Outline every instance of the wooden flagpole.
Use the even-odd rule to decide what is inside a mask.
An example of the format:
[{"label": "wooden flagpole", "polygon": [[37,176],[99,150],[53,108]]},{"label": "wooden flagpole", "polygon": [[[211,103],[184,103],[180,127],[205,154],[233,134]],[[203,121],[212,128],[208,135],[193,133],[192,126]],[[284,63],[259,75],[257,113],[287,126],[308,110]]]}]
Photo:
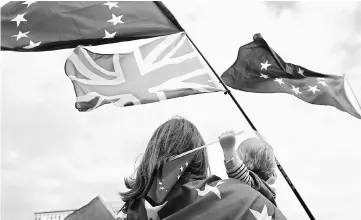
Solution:
[{"label": "wooden flagpole", "polygon": [[[170,161],[174,160],[189,154],[195,151],[200,150],[214,144],[219,142],[219,140],[215,140],[211,142],[200,147],[193,149],[189,151],[187,151],[183,153],[173,157],[171,157]],[[241,132],[236,132],[235,135],[236,136],[241,134],[245,132],[243,131],[239,131]]]}]

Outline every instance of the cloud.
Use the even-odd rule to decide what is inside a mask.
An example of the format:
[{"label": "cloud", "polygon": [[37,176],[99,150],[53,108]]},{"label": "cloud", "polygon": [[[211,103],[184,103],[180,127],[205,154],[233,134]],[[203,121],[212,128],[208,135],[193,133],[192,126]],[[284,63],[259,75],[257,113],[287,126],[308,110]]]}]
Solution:
[{"label": "cloud", "polygon": [[[2,73],[2,149],[3,153],[2,170],[2,186],[3,216],[7,219],[31,219],[33,212],[53,210],[78,208],[90,201],[94,195],[100,194],[108,200],[119,200],[117,192],[125,190],[123,178],[132,174],[135,160],[144,150],[152,132],[164,121],[177,114],[185,117],[194,123],[207,141],[212,141],[222,132],[232,129],[237,131],[250,128],[246,121],[230,98],[221,93],[191,96],[148,105],[119,108],[109,105],[100,108],[92,112],[80,113],[74,108],[75,96],[71,83],[63,71],[64,60],[70,53],[70,49],[45,53],[3,53],[1,69]],[[230,1],[225,4],[215,1],[197,1],[191,6],[181,1],[165,2],[166,6],[172,11],[197,46],[216,70],[219,75],[235,61],[239,46],[252,41],[253,34],[261,33],[272,47],[286,61],[302,65],[310,69],[327,73],[347,72],[355,83],[354,87],[361,98],[361,81],[357,81],[361,68],[359,64],[361,35],[360,4],[351,2],[343,3],[318,2],[276,3]],[[349,156],[358,142],[359,121],[330,107],[313,106],[286,95],[253,94],[234,91],[234,95],[257,128],[264,134],[275,147],[276,155],[312,209],[322,216],[328,212],[335,220],[347,207],[330,204],[325,208],[321,203],[327,195],[323,190],[309,190],[313,187],[319,189],[333,172],[345,173],[344,166],[334,166],[334,160],[346,164],[350,167],[357,167],[356,154]],[[304,212],[283,179],[279,184],[280,189],[278,199],[290,219],[301,219]],[[215,172],[225,175],[219,144],[209,148]],[[303,174],[306,168],[310,170],[311,182]],[[300,166],[299,158],[308,158],[307,163]],[[357,177],[351,176],[353,183],[361,183]],[[343,193],[348,196],[351,192],[344,189]],[[338,181],[329,185],[337,188]],[[350,197],[340,196],[343,202]],[[344,202],[349,206],[353,204]],[[22,212],[17,211],[22,207]]]},{"label": "cloud", "polygon": [[278,16],[283,12],[286,10],[290,10],[294,13],[296,12],[298,4],[298,2],[293,2],[281,1],[275,2],[277,1],[267,1],[263,3],[266,4],[267,7],[269,7],[270,11],[274,13]]},{"label": "cloud", "polygon": [[[358,60],[361,55],[361,15],[361,4],[349,10],[343,12],[343,18],[342,16],[338,20],[343,23],[339,26],[348,27],[348,30],[345,37],[343,41],[338,43],[335,47],[335,52],[342,53],[343,57],[342,58],[342,64],[343,72],[347,74],[353,74],[352,72],[350,73],[349,72],[351,69],[361,65]],[[344,30],[339,30],[342,31]]]}]

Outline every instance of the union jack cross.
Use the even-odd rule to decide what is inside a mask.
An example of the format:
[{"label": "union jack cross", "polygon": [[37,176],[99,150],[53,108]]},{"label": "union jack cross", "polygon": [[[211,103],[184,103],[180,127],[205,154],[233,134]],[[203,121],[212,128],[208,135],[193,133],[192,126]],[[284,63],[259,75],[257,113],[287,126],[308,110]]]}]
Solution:
[{"label": "union jack cross", "polygon": [[196,94],[213,92],[224,91],[215,76],[206,65],[201,57],[194,49],[184,32],[176,34],[170,35],[155,40],[142,46],[127,54],[97,54],[90,51],[81,46],[77,47],[67,60],[65,66],[65,72],[72,81],[77,96],[76,107],[79,111],[90,111],[104,104],[112,103],[118,106],[125,106],[150,103],[178,97]]}]

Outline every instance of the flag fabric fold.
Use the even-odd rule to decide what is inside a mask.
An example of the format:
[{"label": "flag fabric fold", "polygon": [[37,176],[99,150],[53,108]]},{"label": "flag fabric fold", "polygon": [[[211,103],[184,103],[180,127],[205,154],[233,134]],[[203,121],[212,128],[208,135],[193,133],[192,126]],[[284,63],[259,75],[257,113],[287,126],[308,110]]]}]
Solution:
[{"label": "flag fabric fold", "polygon": [[182,28],[167,8],[161,2],[141,1],[122,1],[118,2],[86,1],[55,1],[23,2],[16,1],[8,3],[1,7],[1,49],[13,51],[43,51],[77,47],[79,45],[97,45],[125,41],[147,38],[167,35],[177,33],[183,31]]},{"label": "flag fabric fold", "polygon": [[116,216],[114,212],[108,207],[107,206],[99,196],[97,196],[90,202],[84,206],[77,210],[76,210],[65,218],[64,220],[115,220]]},{"label": "flag fabric fold", "polygon": [[200,56],[193,48],[185,33],[182,33],[170,35],[159,38],[136,49],[133,52],[125,54],[96,54],[82,47],[77,47],[67,60],[65,64],[65,72],[72,82],[77,96],[76,107],[79,111],[90,111],[104,104],[112,103],[118,106],[125,106],[150,103],[168,99],[202,93],[224,91],[212,72],[204,63]]},{"label": "flag fabric fold", "polygon": [[304,101],[312,104],[333,106],[340,110],[348,113],[361,120],[360,114],[350,100],[345,90],[345,80],[343,76],[330,75],[318,73],[307,69],[301,66],[290,63],[286,63],[267,43],[260,34],[254,34],[253,41],[240,47],[237,59],[234,64],[223,73],[221,77],[224,83],[232,88],[243,91],[258,93],[286,93],[291,94]]},{"label": "flag fabric fold", "polygon": [[193,159],[196,151],[189,154],[167,162],[162,166],[161,170],[156,173],[148,190],[147,197],[137,200],[132,205],[126,204],[122,210],[117,215],[125,220],[133,220],[148,219],[157,220],[164,219],[168,220],[185,219],[189,220],[202,219],[217,220],[222,219],[257,220],[265,219],[284,220],[286,219],[277,207],[272,204],[267,198],[247,185],[236,179],[229,179],[223,180],[216,176],[212,175],[201,180],[189,179],[187,177],[189,164]]},{"label": "flag fabric fold", "polygon": [[200,180],[189,179],[185,176],[189,173],[188,167],[197,152],[193,152],[182,157],[167,162],[162,166],[160,171],[154,175],[153,180],[147,188],[148,192],[145,198],[138,199],[131,205],[127,204],[116,214],[113,213],[98,196],[88,204],[68,216],[65,220],[96,220],[100,219],[105,220],[158,220],[162,219],[171,220],[181,220],[185,219],[189,220],[204,219],[215,220],[224,219],[247,220],[261,220],[265,219],[282,220],[286,219],[279,209],[274,205],[264,196],[249,186],[236,179],[227,179],[223,180],[215,175],[210,176]]},{"label": "flag fabric fold", "polygon": [[198,152],[194,152],[184,156],[168,162],[162,167],[162,171],[156,174],[156,176],[151,185],[147,194],[147,200],[151,202],[151,204],[158,204],[158,205],[163,203],[168,194],[172,189],[178,180],[180,179],[187,168],[189,163],[191,162],[194,156]]}]

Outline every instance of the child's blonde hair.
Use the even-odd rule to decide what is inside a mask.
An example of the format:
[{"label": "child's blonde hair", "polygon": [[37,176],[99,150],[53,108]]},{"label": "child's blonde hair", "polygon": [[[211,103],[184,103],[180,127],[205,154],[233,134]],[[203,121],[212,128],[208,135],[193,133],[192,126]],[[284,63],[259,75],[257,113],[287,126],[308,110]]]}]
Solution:
[{"label": "child's blonde hair", "polygon": [[259,177],[265,181],[269,180],[273,177],[275,181],[277,176],[276,169],[276,163],[273,148],[269,145],[263,141],[257,138],[248,138],[240,144],[237,151],[239,156],[247,167],[250,170],[256,173]]}]

